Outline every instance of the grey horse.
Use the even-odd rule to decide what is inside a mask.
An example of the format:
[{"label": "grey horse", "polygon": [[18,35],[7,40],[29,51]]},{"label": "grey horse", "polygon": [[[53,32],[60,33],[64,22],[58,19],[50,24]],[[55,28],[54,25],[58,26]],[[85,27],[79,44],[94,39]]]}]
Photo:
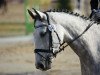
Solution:
[{"label": "grey horse", "polygon": [[34,33],[35,47],[35,62],[36,68],[41,70],[45,71],[49,69],[51,69],[51,65],[53,57],[55,57],[55,55],[61,51],[63,47],[61,47],[64,41],[65,42],[73,49],[73,50],[78,56],[80,60],[81,68],[82,75],[100,75],[100,25],[96,23],[96,22],[89,19],[83,16],[83,17],[73,13],[67,11],[67,14],[64,10],[64,12],[49,11],[45,12],[41,12],[37,10],[33,9],[32,10],[28,10],[28,11],[31,16],[35,21],[35,29]]}]

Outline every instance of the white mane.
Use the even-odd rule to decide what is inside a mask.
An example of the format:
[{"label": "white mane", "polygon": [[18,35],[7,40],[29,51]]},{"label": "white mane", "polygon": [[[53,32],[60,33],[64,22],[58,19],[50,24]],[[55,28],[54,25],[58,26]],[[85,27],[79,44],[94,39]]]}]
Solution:
[{"label": "white mane", "polygon": [[[67,23],[67,27],[71,28],[73,29],[71,30],[76,29],[77,32],[80,32],[80,34],[83,33],[79,31],[84,31],[84,30],[86,27],[86,25],[87,27],[90,22],[90,20],[85,21],[87,20],[81,18],[80,16],[76,17],[75,15],[71,15],[63,12],[59,13],[61,12],[51,12],[50,14],[54,20],[57,20],[55,21],[59,24],[63,23],[62,24],[65,28]],[[77,26],[77,30],[76,28]]]}]

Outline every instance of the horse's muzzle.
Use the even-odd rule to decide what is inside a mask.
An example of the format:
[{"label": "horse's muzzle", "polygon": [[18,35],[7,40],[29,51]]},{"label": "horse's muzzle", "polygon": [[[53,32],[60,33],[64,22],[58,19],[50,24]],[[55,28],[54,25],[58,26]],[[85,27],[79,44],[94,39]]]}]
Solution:
[{"label": "horse's muzzle", "polygon": [[51,66],[46,66],[41,63],[37,63],[36,68],[43,71],[47,71],[47,70],[51,69]]}]

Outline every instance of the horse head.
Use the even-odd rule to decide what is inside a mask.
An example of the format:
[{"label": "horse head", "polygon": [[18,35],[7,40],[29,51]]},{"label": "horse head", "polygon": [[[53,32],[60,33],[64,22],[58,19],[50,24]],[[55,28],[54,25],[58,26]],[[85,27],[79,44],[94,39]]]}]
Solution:
[{"label": "horse head", "polygon": [[[35,47],[35,52],[34,50],[35,54],[35,58],[36,62],[35,61],[36,68],[45,71],[43,70],[47,70],[51,68],[51,65],[52,59],[55,55],[53,54],[58,51],[56,50],[59,50],[60,42],[60,36],[56,33],[56,29],[55,24],[57,23],[53,22],[50,26],[50,19],[48,14],[47,13],[47,12],[44,13],[36,10],[34,9],[30,10],[28,10],[28,12],[32,18],[33,19],[35,20],[35,27],[34,25],[35,29],[34,33]],[[57,27],[60,28],[62,27]],[[62,35],[61,36],[62,38]]]}]

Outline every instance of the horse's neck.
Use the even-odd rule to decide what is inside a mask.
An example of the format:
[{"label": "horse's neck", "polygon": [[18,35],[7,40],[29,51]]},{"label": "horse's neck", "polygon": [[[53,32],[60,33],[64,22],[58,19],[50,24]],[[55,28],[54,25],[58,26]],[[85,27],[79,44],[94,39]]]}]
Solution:
[{"label": "horse's neck", "polygon": [[88,21],[87,22],[86,24],[86,20],[85,22],[82,18],[74,16],[75,15],[71,15],[64,13],[60,13],[54,12],[56,13],[51,12],[50,14],[57,24],[59,24],[63,26],[66,32],[65,35],[66,33],[66,39],[68,39],[67,42],[74,39],[75,38],[79,35],[84,31],[88,24],[87,25]]},{"label": "horse's neck", "polygon": [[[82,71],[82,75],[100,75],[100,72],[97,70],[100,70],[100,48],[98,47],[100,47],[99,43],[100,43],[99,37],[100,39],[100,27],[97,27],[97,25],[94,25],[90,28],[89,28],[87,32],[79,38],[75,40],[72,44],[70,44],[71,47],[74,51],[80,58]],[[51,15],[53,19],[58,23],[56,24],[59,24],[64,27],[65,31],[66,31],[65,34],[67,42],[72,40],[81,34],[86,28],[89,24],[91,22],[87,21],[86,21],[83,19],[82,18],[67,14],[55,13],[50,13],[53,15]]]},{"label": "horse's neck", "polygon": [[[72,41],[74,39],[79,36],[79,35],[83,33],[83,32],[87,27],[90,23],[90,22],[88,19],[87,21],[79,17],[76,17],[76,16],[64,13],[58,13],[54,12],[56,13],[51,12],[50,14],[57,24],[60,24],[64,28],[66,32],[64,32],[65,36],[65,40],[68,42]],[[87,56],[91,56],[91,59],[93,56],[93,59],[98,59],[96,58],[98,50],[97,49],[97,45],[96,47],[97,42],[96,42],[98,38],[95,39],[93,36],[95,35],[95,37],[98,37],[96,33],[92,31],[97,31],[100,29],[96,29],[99,27],[95,27],[98,25],[94,25],[89,29],[88,30],[84,35],[83,35],[79,38],[77,39],[70,45],[77,54],[77,55],[81,57],[82,56],[87,53],[86,57]]]}]

